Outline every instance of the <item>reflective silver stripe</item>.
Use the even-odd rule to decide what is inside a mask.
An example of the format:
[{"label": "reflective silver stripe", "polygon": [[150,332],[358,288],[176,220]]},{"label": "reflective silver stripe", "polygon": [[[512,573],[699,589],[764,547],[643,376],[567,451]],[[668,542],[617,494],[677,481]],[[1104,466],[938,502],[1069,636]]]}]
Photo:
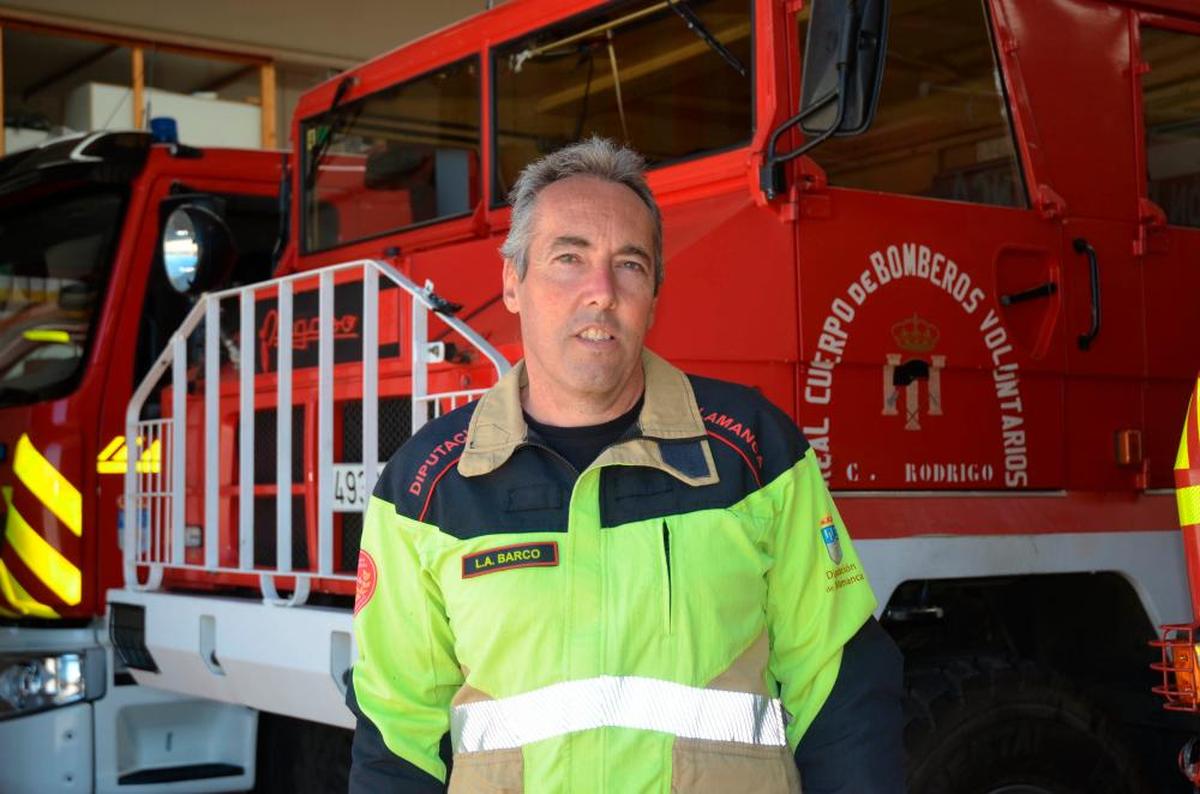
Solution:
[{"label": "reflective silver stripe", "polygon": [[455,706],[451,712],[451,735],[454,753],[515,748],[555,736],[602,727],[621,727],[662,732],[685,738],[733,742],[753,745],[784,746],[786,741],[781,703],[776,699],[749,693],[698,688],[653,678],[606,676],[560,683],[507,698]]}]

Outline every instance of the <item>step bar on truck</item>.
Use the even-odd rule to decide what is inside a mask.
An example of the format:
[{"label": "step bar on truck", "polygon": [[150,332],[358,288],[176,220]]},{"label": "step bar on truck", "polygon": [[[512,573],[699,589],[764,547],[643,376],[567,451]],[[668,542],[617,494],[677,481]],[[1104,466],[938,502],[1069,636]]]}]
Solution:
[{"label": "step bar on truck", "polygon": [[[443,362],[446,345],[428,340],[430,312],[475,350],[475,361],[490,363],[491,382],[509,369],[509,362],[485,338],[452,314],[453,308],[433,292],[432,283],[421,287],[385,261],[363,259],[202,295],[132,396],[126,415],[126,434],[131,452],[125,478],[123,545],[126,589],[159,590],[166,570],[255,575],[265,603],[294,606],[307,602],[313,579],[354,581],[354,574],[334,567],[334,420],[335,332],[341,332],[335,312],[335,291],[356,290],[361,280],[361,451],[379,449],[380,290],[398,287],[395,322],[388,326],[398,344],[407,343],[412,434],[432,417],[478,397],[485,388],[430,391],[430,365]],[[317,342],[316,459],[311,475],[316,479],[316,521],[315,566],[308,545],[309,565],[301,568],[293,563],[293,485],[293,455],[303,453],[292,445],[294,382],[299,369],[293,366],[295,299],[298,292],[310,297],[315,283],[317,313],[301,328]],[[255,525],[255,483],[255,443],[257,356],[271,355],[256,336],[256,312],[264,300],[274,300],[278,321],[273,324],[274,380],[276,490],[273,528]],[[236,379],[238,457],[237,464],[236,555],[221,554],[222,495],[220,491],[222,389],[227,400],[234,378],[221,379],[222,353],[238,371]],[[203,422],[193,414],[193,439],[203,426],[203,523],[187,526],[189,357],[193,335],[203,335],[203,383],[202,404]],[[169,404],[162,405],[163,418],[143,419],[144,406],[169,374]],[[274,530],[275,564],[255,564],[256,533]],[[363,453],[360,491],[369,495],[379,474],[377,456]],[[238,303],[237,342],[231,340],[221,321],[222,301]],[[282,597],[275,580],[281,576],[291,580],[292,593]],[[312,366],[304,369],[310,391]],[[407,335],[402,315],[408,309]],[[232,525],[224,543],[232,543]],[[202,561],[194,549],[203,547]]]}]

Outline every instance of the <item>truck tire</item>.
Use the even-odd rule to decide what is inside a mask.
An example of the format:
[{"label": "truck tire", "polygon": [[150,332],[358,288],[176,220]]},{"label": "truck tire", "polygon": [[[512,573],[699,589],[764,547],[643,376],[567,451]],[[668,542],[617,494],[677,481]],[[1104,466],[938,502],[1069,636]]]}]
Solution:
[{"label": "truck tire", "polygon": [[1152,794],[1134,758],[1111,731],[1103,714],[1061,680],[1024,661],[958,658],[937,664],[912,664],[906,674],[906,742],[909,758],[909,794]]},{"label": "truck tire", "polygon": [[255,794],[323,794],[327,792],[345,792],[348,788],[351,743],[353,735],[351,731],[321,724],[264,713],[259,714],[257,769]]}]

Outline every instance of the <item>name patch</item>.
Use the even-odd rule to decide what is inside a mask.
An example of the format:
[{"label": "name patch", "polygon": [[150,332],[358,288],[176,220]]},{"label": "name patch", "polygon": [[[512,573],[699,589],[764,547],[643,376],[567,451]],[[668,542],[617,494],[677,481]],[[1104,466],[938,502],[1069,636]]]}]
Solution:
[{"label": "name patch", "polygon": [[506,569],[529,567],[549,567],[558,565],[558,549],[557,542],[521,544],[491,549],[462,557],[462,578],[469,578]]}]

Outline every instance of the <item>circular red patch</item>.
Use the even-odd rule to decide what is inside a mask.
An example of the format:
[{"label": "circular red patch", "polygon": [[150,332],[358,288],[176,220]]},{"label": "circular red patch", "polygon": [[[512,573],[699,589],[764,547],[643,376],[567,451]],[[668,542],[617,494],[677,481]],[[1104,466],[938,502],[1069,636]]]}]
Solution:
[{"label": "circular red patch", "polygon": [[378,577],[376,565],[372,557],[366,551],[360,550],[358,561],[355,597],[353,612],[355,616],[369,602],[375,591]]}]

